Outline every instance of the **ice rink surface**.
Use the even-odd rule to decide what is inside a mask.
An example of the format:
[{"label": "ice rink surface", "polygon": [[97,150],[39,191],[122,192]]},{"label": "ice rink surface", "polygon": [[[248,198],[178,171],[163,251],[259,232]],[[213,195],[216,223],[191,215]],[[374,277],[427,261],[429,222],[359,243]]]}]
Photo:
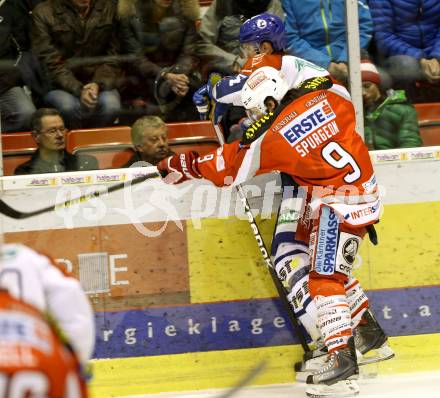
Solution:
[{"label": "ice rink surface", "polygon": [[[440,398],[440,372],[426,372],[422,373],[403,374],[396,376],[362,378],[356,381],[360,388],[360,394],[356,397],[363,398]],[[251,387],[246,387],[237,391],[233,395],[228,395],[228,390],[215,390],[193,391],[181,393],[167,393],[148,395],[138,395],[130,397],[143,398],[220,398],[224,397],[239,398],[295,398],[306,397],[305,391],[306,385],[302,383],[297,383],[293,384],[280,384]]]}]

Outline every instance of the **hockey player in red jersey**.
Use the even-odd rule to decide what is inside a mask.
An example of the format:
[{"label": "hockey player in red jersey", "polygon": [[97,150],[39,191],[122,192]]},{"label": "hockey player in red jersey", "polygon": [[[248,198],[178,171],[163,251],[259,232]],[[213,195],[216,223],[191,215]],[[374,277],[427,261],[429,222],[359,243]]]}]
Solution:
[{"label": "hockey player in red jersey", "polygon": [[[354,386],[343,382],[358,373],[352,326],[352,316],[346,291],[355,257],[367,229],[379,220],[380,200],[378,196],[376,180],[366,146],[355,130],[355,113],[347,91],[328,76],[320,76],[303,81],[296,89],[291,89],[282,72],[270,67],[262,67],[252,73],[241,91],[241,100],[254,123],[246,132],[242,141],[224,145],[216,151],[202,157],[193,151],[165,159],[158,164],[158,168],[164,176],[167,183],[177,183],[196,178],[206,178],[218,186],[239,184],[256,175],[278,171],[287,174],[307,192],[308,205],[299,222],[296,239],[307,242],[310,271],[308,288],[316,308],[317,326],[329,353],[328,361],[317,371],[307,377],[307,383],[330,385],[338,384],[338,388],[346,388],[349,394]],[[274,104],[277,108],[268,112],[268,104]],[[367,303],[361,309],[365,312]]]},{"label": "hockey player in red jersey", "polygon": [[[201,112],[207,112],[208,105],[204,96],[210,95],[215,104],[213,116],[215,122],[222,113],[222,108],[228,104],[243,105],[242,101],[241,90],[250,74],[262,67],[271,66],[278,70],[284,75],[288,90],[295,89],[295,96],[305,91],[300,87],[306,80],[320,77],[329,78],[327,71],[302,59],[284,54],[285,32],[283,22],[275,15],[264,13],[247,20],[240,29],[240,42],[255,50],[245,65],[240,75],[227,77],[215,82],[210,88],[204,87],[193,99]],[[286,173],[280,173],[283,190],[283,197],[272,242],[272,257],[279,278],[289,286],[290,293],[288,297],[297,318],[317,345],[318,349],[306,353],[303,362],[295,364],[298,379],[300,380],[307,376],[308,371],[315,368],[324,358],[316,360],[311,358],[324,354],[319,348],[322,344],[322,337],[316,325],[317,311],[307,288],[310,264],[307,245],[297,238],[298,213],[303,207],[303,199],[306,195],[299,191],[291,176]],[[359,282],[353,275],[344,283],[352,320],[352,327],[355,331],[355,338],[359,364],[365,364],[391,358],[393,353],[387,344],[386,335],[369,309],[369,302]],[[349,101],[350,96],[347,90],[336,82],[332,82],[332,88]],[[258,123],[250,123],[250,131],[258,128]],[[273,110],[273,101],[267,101],[268,109]],[[307,138],[303,145],[307,145]]]},{"label": "hockey player in red jersey", "polygon": [[90,304],[78,281],[64,274],[49,258],[21,245],[6,244],[1,247],[0,254],[0,378],[0,396],[6,398],[45,397],[56,398],[84,398],[88,396],[83,370],[92,353],[94,346],[94,320]]}]

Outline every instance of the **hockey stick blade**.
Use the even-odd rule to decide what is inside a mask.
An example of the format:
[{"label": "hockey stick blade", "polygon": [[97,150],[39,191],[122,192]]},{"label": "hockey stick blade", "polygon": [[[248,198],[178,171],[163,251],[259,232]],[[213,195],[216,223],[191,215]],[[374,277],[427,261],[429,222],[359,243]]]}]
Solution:
[{"label": "hockey stick blade", "polygon": [[102,195],[122,189],[129,185],[134,185],[159,176],[158,172],[152,173],[121,183],[110,186],[107,190],[95,191],[91,193],[83,195],[77,198],[71,199],[64,202],[37,210],[29,212],[22,212],[11,207],[7,203],[0,199],[0,213],[12,219],[24,219],[36,216],[48,212],[57,210],[63,208],[71,207],[73,205],[80,204]]}]

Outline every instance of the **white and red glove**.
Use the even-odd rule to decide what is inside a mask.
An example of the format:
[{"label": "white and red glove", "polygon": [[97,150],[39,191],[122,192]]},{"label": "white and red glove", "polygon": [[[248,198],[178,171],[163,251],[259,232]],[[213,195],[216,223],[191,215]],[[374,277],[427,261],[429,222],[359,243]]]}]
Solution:
[{"label": "white and red glove", "polygon": [[157,168],[165,183],[172,184],[178,184],[191,179],[199,179],[203,176],[199,173],[197,165],[197,159],[199,158],[199,154],[193,150],[182,154],[177,154],[162,160],[157,164]]}]

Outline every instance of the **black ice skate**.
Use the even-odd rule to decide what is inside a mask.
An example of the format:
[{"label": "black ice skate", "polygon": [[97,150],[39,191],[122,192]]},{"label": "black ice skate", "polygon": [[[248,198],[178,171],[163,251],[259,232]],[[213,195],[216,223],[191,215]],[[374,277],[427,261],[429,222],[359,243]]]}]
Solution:
[{"label": "black ice skate", "polygon": [[354,345],[354,338],[350,337],[348,341],[348,347],[339,350],[328,354],[326,359],[321,368],[309,375],[306,380],[306,384],[322,384],[331,385],[341,380],[345,380],[349,378],[355,378],[359,373],[356,356],[356,351]]},{"label": "black ice skate", "polygon": [[348,341],[348,347],[338,350],[327,355],[326,360],[323,364],[320,369],[307,376],[306,383],[314,385],[306,389],[306,396],[316,398],[323,398],[330,397],[335,398],[352,397],[360,393],[357,383],[349,379],[357,378],[359,371],[356,358],[356,351],[354,345],[354,338],[350,337]]},{"label": "black ice skate", "polygon": [[394,357],[394,353],[388,344],[387,337],[385,333],[369,309],[366,309],[359,324],[355,329],[355,345],[358,352],[358,364],[363,365],[393,358]]},{"label": "black ice skate", "polygon": [[[385,333],[369,309],[367,309],[363,315],[360,324],[354,329],[355,341],[355,345],[357,352],[357,358],[358,366],[369,364],[393,358],[394,353],[388,344],[387,337]],[[303,357],[303,361],[295,363],[294,368],[296,372],[296,381],[305,381],[308,375],[317,370],[323,365],[326,359],[327,350],[323,343],[318,343],[318,347],[311,351],[304,353]]]}]

